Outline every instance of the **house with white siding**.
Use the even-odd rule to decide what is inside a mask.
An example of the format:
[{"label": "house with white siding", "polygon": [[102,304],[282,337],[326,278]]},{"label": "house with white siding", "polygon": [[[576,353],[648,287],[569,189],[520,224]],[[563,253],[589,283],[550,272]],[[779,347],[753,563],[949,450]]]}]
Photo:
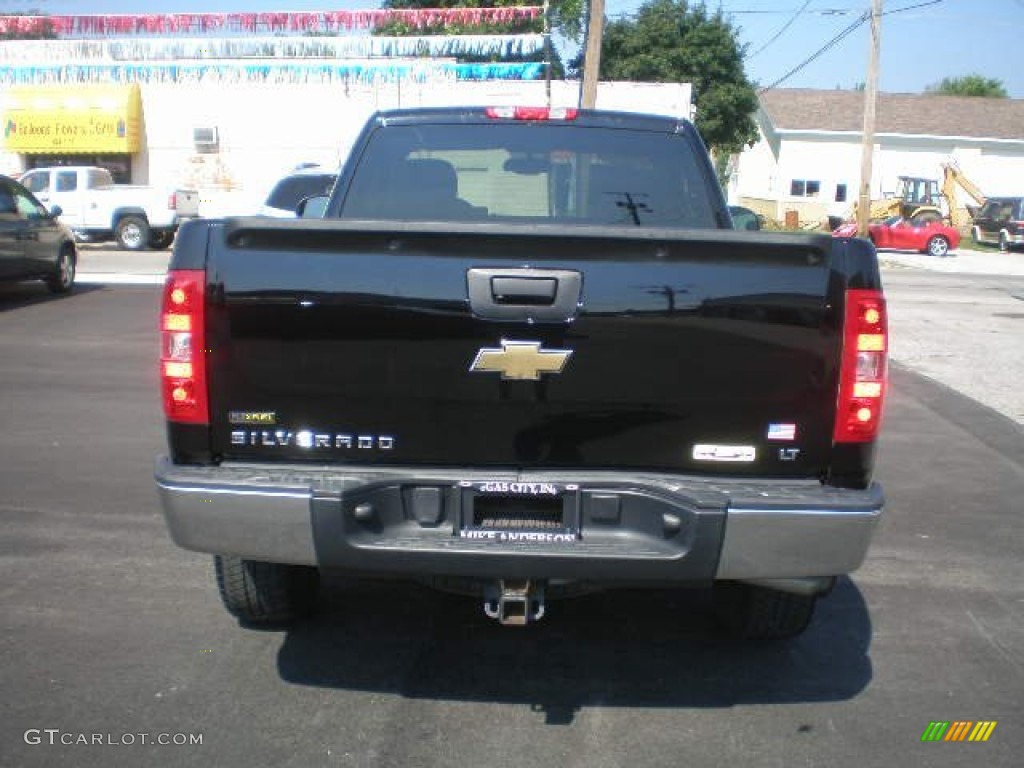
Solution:
[{"label": "house with white siding", "polygon": [[[734,159],[728,190],[730,203],[747,206],[774,221],[797,217],[802,227],[813,227],[831,216],[849,217],[856,199],[860,177],[864,95],[863,91],[781,89],[762,92],[757,117],[760,139]],[[1024,100],[957,97],[923,94],[878,94],[871,193],[873,199],[895,193],[899,176],[932,178],[942,183],[942,163],[953,162],[987,196],[1024,195]],[[961,192],[959,208],[971,200]]]}]

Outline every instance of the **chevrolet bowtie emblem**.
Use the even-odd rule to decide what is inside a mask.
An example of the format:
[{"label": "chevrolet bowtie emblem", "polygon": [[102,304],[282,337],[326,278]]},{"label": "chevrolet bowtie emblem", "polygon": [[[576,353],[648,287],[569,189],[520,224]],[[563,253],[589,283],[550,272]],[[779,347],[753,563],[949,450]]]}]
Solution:
[{"label": "chevrolet bowtie emblem", "polygon": [[510,341],[501,341],[501,348],[480,348],[469,370],[475,372],[498,372],[504,380],[538,381],[544,373],[554,374],[562,371],[572,354],[572,350],[542,350],[540,342]]}]

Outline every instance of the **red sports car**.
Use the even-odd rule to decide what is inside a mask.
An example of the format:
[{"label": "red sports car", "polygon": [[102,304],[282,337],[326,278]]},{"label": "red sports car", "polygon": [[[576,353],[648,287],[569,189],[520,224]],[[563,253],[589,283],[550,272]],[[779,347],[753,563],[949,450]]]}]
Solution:
[{"label": "red sports car", "polygon": [[[960,241],[960,235],[957,230],[938,221],[916,224],[897,216],[893,216],[880,223],[874,223],[869,226],[869,236],[876,247],[900,250],[915,250],[938,257],[944,257],[957,248]],[[857,223],[851,222],[842,225],[833,232],[834,236],[856,236]]]}]

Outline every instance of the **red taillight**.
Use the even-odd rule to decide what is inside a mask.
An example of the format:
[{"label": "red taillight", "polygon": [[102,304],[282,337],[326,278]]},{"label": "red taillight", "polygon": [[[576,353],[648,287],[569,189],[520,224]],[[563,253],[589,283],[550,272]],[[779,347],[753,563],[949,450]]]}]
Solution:
[{"label": "red taillight", "polygon": [[173,192],[169,194],[168,199],[167,206],[169,210],[176,210],[177,206],[176,197],[176,193]]},{"label": "red taillight", "polygon": [[487,117],[494,119],[510,119],[527,121],[560,120],[575,120],[578,114],[578,110],[574,108],[550,107],[538,107],[509,106],[505,107],[488,107],[485,111]]},{"label": "red taillight", "polygon": [[206,362],[204,333],[205,275],[204,270],[171,270],[166,280],[163,293],[160,327],[161,343],[160,372],[164,413],[168,421],[195,424],[209,424],[209,413],[206,380]]},{"label": "red taillight", "polygon": [[886,388],[887,370],[887,321],[885,299],[879,290],[852,289],[847,291],[838,404],[834,433],[834,442],[867,442],[876,439],[879,430]]}]

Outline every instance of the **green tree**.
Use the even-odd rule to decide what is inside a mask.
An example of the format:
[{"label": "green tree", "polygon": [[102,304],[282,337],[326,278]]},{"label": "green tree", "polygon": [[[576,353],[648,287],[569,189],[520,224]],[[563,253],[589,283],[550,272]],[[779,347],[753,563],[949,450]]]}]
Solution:
[{"label": "green tree", "polygon": [[1008,98],[1008,93],[1000,79],[988,78],[978,74],[969,74],[965,76],[953,78],[944,78],[941,82],[926,87],[926,94],[975,97]]},{"label": "green tree", "polygon": [[758,136],[754,117],[757,107],[757,97],[743,67],[743,48],[738,42],[738,32],[722,15],[720,11],[710,14],[703,4],[691,6],[686,0],[650,0],[639,8],[634,19],[607,22],[603,38],[600,71],[602,79],[654,82],[689,82],[693,86],[697,125],[708,146],[722,153],[738,152],[743,145],[755,142]]},{"label": "green tree", "polygon": [[588,5],[587,0],[551,0],[549,14],[553,31],[568,40],[577,44],[582,42],[584,23]]}]

